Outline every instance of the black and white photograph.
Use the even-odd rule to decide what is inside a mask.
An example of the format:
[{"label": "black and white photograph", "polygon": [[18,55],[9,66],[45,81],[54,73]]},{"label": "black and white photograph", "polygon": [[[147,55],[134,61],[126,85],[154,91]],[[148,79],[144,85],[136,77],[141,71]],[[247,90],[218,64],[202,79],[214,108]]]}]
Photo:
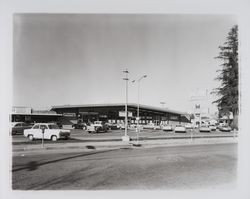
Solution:
[{"label": "black and white photograph", "polygon": [[[8,115],[8,131],[4,132],[10,140],[4,146],[9,146],[9,191],[14,192],[24,191],[36,195],[37,191],[47,191],[52,194],[56,191],[175,191],[181,192],[206,190],[231,192],[236,193],[240,186],[241,172],[249,164],[242,153],[241,137],[244,124],[241,113],[245,114],[244,109],[243,67],[244,61],[240,58],[246,54],[242,47],[241,17],[234,13],[147,13],[63,12],[26,12],[18,11],[11,14],[12,28],[12,57],[10,93],[11,97]],[[246,198],[247,194],[243,191],[239,198]]]}]

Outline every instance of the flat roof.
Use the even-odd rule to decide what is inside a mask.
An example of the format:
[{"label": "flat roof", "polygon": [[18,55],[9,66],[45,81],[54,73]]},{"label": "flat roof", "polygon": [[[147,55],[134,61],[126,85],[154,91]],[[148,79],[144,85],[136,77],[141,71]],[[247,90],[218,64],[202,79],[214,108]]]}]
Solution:
[{"label": "flat roof", "polygon": [[53,114],[39,113],[11,113],[11,115],[19,115],[34,116],[62,116],[62,114]]},{"label": "flat roof", "polygon": [[[55,109],[72,108],[77,108],[94,107],[108,107],[121,106],[125,106],[125,104],[123,103],[107,103],[103,104],[90,104],[72,105],[61,105],[53,106],[52,105],[51,110]],[[147,105],[139,104],[139,107],[143,109],[150,109],[148,110],[163,112],[167,113],[171,113],[183,115],[189,115],[188,113],[184,112],[177,111],[166,108],[163,108],[151,106]],[[128,103],[129,108],[130,107],[137,108],[138,104],[134,103]]]}]

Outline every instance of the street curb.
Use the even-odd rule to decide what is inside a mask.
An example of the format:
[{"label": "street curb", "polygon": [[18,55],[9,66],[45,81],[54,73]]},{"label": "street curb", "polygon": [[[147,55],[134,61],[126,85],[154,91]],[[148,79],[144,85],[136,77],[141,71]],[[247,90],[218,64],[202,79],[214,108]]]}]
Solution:
[{"label": "street curb", "polygon": [[[191,135],[189,136],[168,136],[158,137],[160,136],[152,137],[139,137],[140,140],[165,140],[182,139],[191,139],[191,136],[193,140],[194,139],[199,138],[197,139],[204,138],[222,138],[233,137],[237,138],[239,136],[237,135],[202,135]],[[104,138],[97,139],[99,138],[94,138],[92,139],[85,139],[83,140],[79,139],[79,141],[75,142],[69,142],[72,143],[76,143],[74,144],[80,143],[97,142],[109,142],[122,141],[122,139],[120,138],[108,138],[102,139]],[[130,141],[136,141],[137,139],[135,136],[134,138],[130,138]],[[14,145],[16,145],[15,143]]]},{"label": "street curb", "polygon": [[[140,138],[140,146],[136,146],[136,143],[132,143],[136,141],[137,140],[132,140],[128,143],[127,143],[120,141],[120,143],[108,145],[99,145],[100,142],[91,142],[80,145],[77,143],[74,145],[70,145],[68,146],[64,144],[62,145],[48,146],[44,148],[39,147],[29,148],[17,148],[15,149],[13,148],[12,152],[40,152],[44,151],[61,150],[71,150],[78,149],[88,151],[102,150],[109,149],[120,149],[127,148],[125,149],[132,148],[149,148],[167,146],[176,146],[187,145],[208,144],[229,143],[237,143],[237,140],[235,139],[227,141],[223,140],[216,140],[210,139],[212,140],[205,138],[204,140],[200,139],[205,137],[198,137],[198,143],[194,138],[192,139],[189,138],[187,142],[183,143],[173,142],[169,143],[165,142],[161,142],[164,140],[158,140],[158,144],[157,142],[153,143],[148,143],[146,142],[150,140],[141,140]],[[233,136],[225,136],[227,137],[222,137],[225,138],[233,138]],[[170,141],[170,139],[169,139],[165,141]],[[156,139],[153,141],[157,141]],[[217,138],[219,137],[214,137]]]}]

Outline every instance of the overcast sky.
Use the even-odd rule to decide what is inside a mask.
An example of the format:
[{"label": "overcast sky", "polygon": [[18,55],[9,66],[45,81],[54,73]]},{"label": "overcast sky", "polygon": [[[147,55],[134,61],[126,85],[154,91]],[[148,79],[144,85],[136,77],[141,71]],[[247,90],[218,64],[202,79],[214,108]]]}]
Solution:
[{"label": "overcast sky", "polygon": [[[220,62],[214,58],[219,54],[218,46],[223,44],[229,31],[237,22],[235,17],[226,15],[135,15],[81,14],[77,15],[47,14],[15,14],[14,19],[14,57],[13,80],[13,106],[30,106],[37,109],[49,107],[53,105],[71,104],[112,103],[125,102],[125,84],[122,71],[126,68],[130,71],[129,77],[131,81],[145,74],[148,76],[141,81],[140,98],[140,103],[155,106],[161,106],[160,102],[165,101],[168,108],[181,111],[190,111],[190,94],[198,89],[206,89],[210,90],[220,85],[214,79],[217,75],[216,71],[219,67]],[[129,102],[137,103],[137,86],[129,82]],[[211,110],[215,110],[214,106],[210,105]],[[210,101],[215,100],[210,97]]]}]

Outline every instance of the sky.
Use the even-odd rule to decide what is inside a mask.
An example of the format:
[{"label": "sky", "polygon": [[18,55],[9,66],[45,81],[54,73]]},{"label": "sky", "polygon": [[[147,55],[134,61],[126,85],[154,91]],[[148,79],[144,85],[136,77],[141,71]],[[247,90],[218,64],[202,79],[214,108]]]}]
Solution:
[{"label": "sky", "polygon": [[[229,30],[238,22],[234,16],[226,15],[189,15],[123,14],[14,14],[14,38],[13,43],[14,47],[13,66],[13,106],[28,106],[37,109],[45,109],[54,105],[106,103],[125,103],[125,84],[123,70],[129,69],[128,101],[136,104],[138,99],[137,90],[137,84],[133,84],[132,80],[139,78],[143,75],[148,76],[140,81],[140,104],[162,107],[161,102],[166,102],[165,107],[180,111],[190,111],[191,104],[190,97],[197,90],[211,90],[219,86],[219,82],[214,80],[219,73],[215,72],[220,68],[221,61],[215,59],[219,52],[218,46],[222,45],[226,40]],[[211,95],[208,100],[210,110],[215,112],[216,106],[210,103],[217,98]]]}]

